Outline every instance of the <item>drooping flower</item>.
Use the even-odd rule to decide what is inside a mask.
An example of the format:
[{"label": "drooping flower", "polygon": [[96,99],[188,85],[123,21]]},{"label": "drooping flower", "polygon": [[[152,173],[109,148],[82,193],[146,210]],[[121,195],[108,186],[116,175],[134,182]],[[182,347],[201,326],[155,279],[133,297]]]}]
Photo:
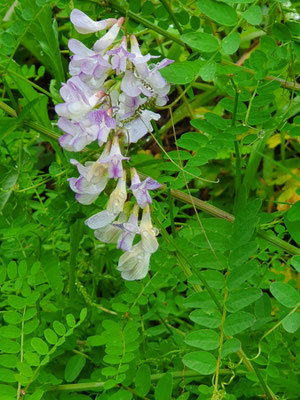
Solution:
[{"label": "drooping flower", "polygon": [[131,159],[128,157],[124,157],[121,153],[118,136],[115,136],[113,140],[113,144],[112,144],[110,152],[108,156],[102,159],[101,163],[107,163],[108,165],[108,174],[109,178],[115,178],[113,179],[121,178],[123,175],[123,171],[122,160],[127,160]]},{"label": "drooping flower", "polygon": [[95,52],[100,53],[105,50],[110,46],[111,46],[113,42],[116,38],[125,19],[122,17],[117,20],[117,21],[108,31],[107,33],[94,43],[93,49]]},{"label": "drooping flower", "polygon": [[116,70],[117,74],[120,74],[121,72],[125,72],[127,67],[127,59],[132,60],[135,56],[129,52],[127,50],[127,39],[125,35],[122,39],[121,44],[116,48],[111,50],[106,53],[108,56],[112,56],[111,59],[111,65],[114,70]]},{"label": "drooping flower", "polygon": [[108,61],[101,55],[92,50],[88,49],[84,44],[79,41],[75,39],[70,39],[68,43],[68,47],[74,54],[71,58],[69,66],[69,71],[72,76],[79,75],[82,80],[92,89],[95,84],[97,84],[97,89],[99,90],[103,84],[107,76],[107,73],[111,67]]},{"label": "drooping flower", "polygon": [[141,241],[143,249],[145,252],[152,253],[156,252],[159,246],[156,237],[158,233],[158,230],[153,227],[151,219],[149,205],[147,204],[143,211],[143,214],[140,226]]},{"label": "drooping flower", "polygon": [[100,212],[87,219],[84,223],[92,229],[98,229],[103,227],[113,222],[123,210],[124,204],[126,200],[127,195],[126,190],[126,172],[124,172],[122,178],[119,178],[117,186],[111,194],[108,203],[106,210]]},{"label": "drooping flower", "polygon": [[60,129],[66,133],[64,135],[60,136],[59,141],[60,145],[65,149],[69,151],[73,151],[77,152],[82,150],[85,146],[89,144],[95,140],[95,134],[91,130],[87,129],[79,122],[73,122],[63,117],[58,119],[57,125]]},{"label": "drooping flower", "polygon": [[121,230],[121,234],[119,237],[117,244],[117,248],[119,248],[123,250],[124,251],[128,251],[131,249],[133,241],[137,233],[139,233],[138,220],[138,212],[139,208],[136,204],[127,222],[121,223],[123,224],[115,223],[113,225],[120,228]]},{"label": "drooping flower", "polygon": [[135,197],[138,204],[141,208],[145,208],[148,204],[152,204],[152,200],[150,195],[148,191],[158,189],[161,185],[156,181],[149,177],[147,178],[142,182],[141,181],[139,177],[135,168],[131,168],[131,177],[132,177],[130,189]]},{"label": "drooping flower", "polygon": [[145,251],[143,247],[142,242],[139,242],[131,248],[131,250],[125,252],[120,258],[118,264],[117,270],[122,272],[121,273],[122,278],[129,281],[143,279],[147,275],[149,268],[151,253]]},{"label": "drooping flower", "polygon": [[104,20],[96,21],[93,20],[84,13],[81,11],[77,9],[73,9],[70,15],[70,19],[72,23],[77,31],[78,32],[82,34],[87,34],[107,29],[113,25],[117,22],[117,20],[112,18]]},{"label": "drooping flower", "polygon": [[160,114],[154,112],[150,110],[144,109],[136,112],[136,118],[132,119],[124,124],[124,128],[127,130],[129,138],[129,143],[135,143],[141,138],[148,133],[153,131],[153,126],[152,128],[151,119],[156,121],[160,118]]},{"label": "drooping flower", "polygon": [[101,163],[101,159],[107,156],[109,152],[110,147],[111,143],[109,141],[106,147],[98,160],[94,162],[87,162],[84,166],[76,160],[72,159],[70,161],[72,164],[77,166],[78,171],[80,175],[78,178],[69,178],[68,180],[71,188],[76,194],[75,198],[79,203],[87,205],[95,201],[99,195],[105,188],[107,184],[108,180],[107,173],[107,164]]},{"label": "drooping flower", "polygon": [[55,105],[55,110],[58,115],[72,120],[76,122],[81,120],[82,116],[91,111],[105,94],[102,90],[94,94],[89,87],[83,82],[82,82],[78,76],[74,76],[68,80],[66,84],[64,84],[60,90],[60,94],[63,99],[66,102]]},{"label": "drooping flower", "polygon": [[98,128],[97,137],[99,146],[100,146],[107,141],[108,135],[111,130],[116,128],[116,122],[114,118],[112,118],[112,110],[111,108],[106,111],[105,109],[100,109],[91,111],[88,115],[89,121],[90,119],[91,124],[96,125]]},{"label": "drooping flower", "polygon": [[122,232],[121,225],[122,223],[126,222],[126,213],[122,211],[119,216],[118,220],[114,223],[109,224],[101,228],[95,230],[94,233],[96,238],[100,241],[106,243],[117,243],[120,237]]}]

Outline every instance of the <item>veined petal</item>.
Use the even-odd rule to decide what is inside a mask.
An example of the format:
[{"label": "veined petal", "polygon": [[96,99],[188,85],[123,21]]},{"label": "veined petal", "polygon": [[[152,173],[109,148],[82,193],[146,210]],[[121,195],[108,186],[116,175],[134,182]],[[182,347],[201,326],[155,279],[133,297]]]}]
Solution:
[{"label": "veined petal", "polygon": [[116,216],[116,215],[106,210],[105,210],[96,214],[89,218],[85,221],[85,224],[92,229],[98,229],[103,227],[109,224],[115,220]]},{"label": "veined petal", "polygon": [[82,57],[89,57],[94,55],[95,53],[91,50],[86,47],[83,43],[78,40],[74,39],[70,39],[68,42],[68,46],[71,52]]},{"label": "veined petal", "polygon": [[98,193],[94,194],[81,193],[77,193],[75,196],[75,199],[81,204],[85,205],[89,205],[93,203],[97,198],[99,194]]},{"label": "veined petal", "polygon": [[73,9],[70,15],[70,19],[75,28],[79,33],[86,34],[95,32],[103,30],[108,28],[118,21],[115,19],[110,19],[98,21],[94,21],[84,13],[81,11],[77,9]]},{"label": "veined petal", "polygon": [[156,252],[159,246],[158,242],[154,234],[154,233],[147,231],[141,231],[141,237],[143,248],[145,252],[152,253]]},{"label": "veined petal", "polygon": [[145,258],[142,262],[137,265],[132,269],[128,271],[125,271],[121,273],[121,277],[125,280],[129,281],[138,280],[145,278],[149,270],[150,258],[151,255],[148,253],[149,254],[145,254]]},{"label": "veined petal", "polygon": [[94,233],[96,238],[100,241],[106,243],[117,243],[119,237],[121,233],[121,229],[118,227],[111,224],[102,228],[96,229]]},{"label": "veined petal", "polygon": [[124,21],[124,17],[120,17],[116,22],[109,30],[106,34],[97,41],[96,42],[93,47],[94,51],[99,52],[99,53],[104,50],[111,45],[116,38]]},{"label": "veined petal", "polygon": [[136,83],[136,79],[134,76],[133,72],[129,71],[126,71],[124,76],[122,80],[121,86],[121,90],[125,92],[128,96],[133,97],[134,97],[138,96],[141,92]]}]

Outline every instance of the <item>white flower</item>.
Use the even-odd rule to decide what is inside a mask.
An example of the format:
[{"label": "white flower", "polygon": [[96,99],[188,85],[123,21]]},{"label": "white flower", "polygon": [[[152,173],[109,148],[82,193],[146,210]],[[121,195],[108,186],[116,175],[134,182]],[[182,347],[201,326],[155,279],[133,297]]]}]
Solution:
[{"label": "white flower", "polygon": [[77,9],[73,9],[70,15],[70,19],[72,23],[77,31],[78,32],[82,34],[87,34],[103,30],[108,28],[116,23],[118,21],[115,19],[109,19],[98,21],[94,21],[84,13],[81,11]]},{"label": "white flower", "polygon": [[126,188],[126,173],[125,171],[123,177],[119,179],[117,186],[110,196],[106,210],[100,212],[87,219],[84,223],[92,229],[98,229],[103,227],[113,222],[124,208],[124,204],[126,200],[127,195]]},{"label": "white flower", "polygon": [[159,246],[156,237],[158,233],[158,230],[153,227],[151,220],[149,205],[147,205],[143,211],[143,214],[142,219],[140,225],[140,230],[142,247],[145,252],[152,253],[156,252]]},{"label": "white flower", "polygon": [[149,268],[151,253],[145,251],[142,245],[142,242],[140,242],[133,246],[131,250],[124,253],[120,258],[118,264],[117,270],[122,272],[121,274],[122,278],[129,281],[143,279],[147,275]]},{"label": "white flower", "polygon": [[72,159],[70,161],[72,164],[77,166],[78,171],[80,175],[78,178],[69,178],[68,180],[71,188],[76,194],[75,199],[80,203],[85,205],[90,204],[96,200],[99,195],[105,188],[108,180],[107,173],[107,164],[101,163],[102,158],[106,157],[109,152],[110,144],[112,143],[108,142],[102,154],[99,159],[95,162],[87,162],[84,166],[76,160]]}]

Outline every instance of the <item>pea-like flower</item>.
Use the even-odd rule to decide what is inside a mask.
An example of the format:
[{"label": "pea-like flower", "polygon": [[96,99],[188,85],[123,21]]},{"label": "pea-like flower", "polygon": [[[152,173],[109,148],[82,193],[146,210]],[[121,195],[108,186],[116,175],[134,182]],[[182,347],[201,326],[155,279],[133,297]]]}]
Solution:
[{"label": "pea-like flower", "polygon": [[142,279],[147,275],[149,268],[151,253],[145,251],[143,247],[142,242],[140,242],[133,246],[131,250],[124,253],[120,258],[118,264],[117,270],[121,271],[121,275],[123,279],[131,281],[134,280],[138,280]]},{"label": "pea-like flower", "polygon": [[106,157],[109,151],[111,144],[112,143],[108,142],[102,154],[98,160],[94,162],[86,162],[84,166],[76,160],[72,159],[69,161],[76,166],[80,175],[78,178],[69,178],[68,180],[71,188],[76,194],[75,198],[79,203],[87,205],[92,203],[96,200],[100,193],[104,190],[106,186],[108,181],[107,172],[108,167],[107,164],[101,163],[102,158]]},{"label": "pea-like flower", "polygon": [[118,136],[114,136],[113,142],[109,155],[101,160],[102,163],[107,163],[108,165],[108,174],[109,178],[115,178],[113,179],[121,178],[123,175],[123,171],[122,160],[127,160],[131,159],[128,157],[124,157],[121,153]]},{"label": "pea-like flower", "polygon": [[135,197],[137,202],[141,208],[145,208],[148,204],[152,204],[152,200],[150,195],[148,191],[150,190],[154,190],[160,187],[162,185],[148,176],[142,183],[137,172],[135,168],[132,168],[131,171],[131,178],[132,176],[130,189]]},{"label": "pea-like flower", "polygon": [[137,233],[139,233],[138,220],[138,212],[139,208],[136,204],[127,222],[121,223],[123,224],[115,223],[113,225],[120,228],[121,230],[121,234],[118,240],[117,244],[117,248],[119,248],[123,250],[124,251],[128,251],[131,249],[133,241]]},{"label": "pea-like flower", "polygon": [[108,203],[106,210],[100,212],[87,219],[84,223],[92,229],[98,229],[108,225],[114,221],[123,210],[125,201],[127,197],[126,186],[126,172],[124,172],[123,177],[118,180],[117,186],[111,194]]},{"label": "pea-like flower", "polygon": [[115,24],[117,20],[113,18],[99,21],[95,21],[93,20],[84,13],[81,11],[77,9],[73,9],[70,15],[70,19],[72,23],[77,31],[78,32],[82,34],[87,34],[103,30],[108,28]]},{"label": "pea-like flower", "polygon": [[149,205],[146,205],[146,206],[143,211],[143,214],[142,219],[140,224],[140,228],[141,240],[143,249],[147,252],[152,253],[156,252],[159,246],[156,237],[158,235],[158,231],[157,229],[153,227],[151,219]]}]

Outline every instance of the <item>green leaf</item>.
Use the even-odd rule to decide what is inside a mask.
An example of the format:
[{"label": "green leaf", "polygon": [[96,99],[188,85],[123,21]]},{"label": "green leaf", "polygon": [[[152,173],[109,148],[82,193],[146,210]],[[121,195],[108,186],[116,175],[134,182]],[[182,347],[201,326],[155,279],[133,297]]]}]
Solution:
[{"label": "green leaf", "polygon": [[240,34],[236,32],[233,33],[227,36],[222,39],[222,48],[226,55],[227,54],[231,54],[235,53],[238,49],[240,44]]},{"label": "green leaf", "polygon": [[171,64],[164,68],[160,71],[162,76],[166,79],[168,83],[177,84],[187,84],[194,80],[195,75],[193,66],[191,65],[194,63],[190,62],[186,61],[187,62],[176,62]]},{"label": "green leaf", "polygon": [[300,255],[299,255],[292,257],[292,259],[290,260],[290,264],[294,267],[297,272],[300,273]]},{"label": "green leaf", "polygon": [[186,336],[185,341],[186,344],[205,350],[213,350],[219,347],[220,343],[220,339],[218,334],[215,331],[207,329],[202,329],[204,330],[200,330],[193,332],[192,332]]},{"label": "green leaf", "polygon": [[216,359],[211,353],[204,351],[198,351],[186,354],[183,358],[183,362],[186,366],[195,371],[203,375],[209,375],[214,373],[216,369],[217,360]]},{"label": "green leaf", "polygon": [[292,308],[296,306],[296,304],[300,302],[300,296],[296,289],[291,286],[288,284],[283,283],[279,282],[275,282],[270,285],[270,290],[273,296],[275,297],[278,302],[288,308]]},{"label": "green leaf", "polygon": [[230,312],[235,312],[240,310],[246,307],[254,302],[259,299],[262,295],[262,291],[258,288],[250,287],[251,288],[241,289],[237,290],[229,293],[226,303],[226,309]]},{"label": "green leaf", "polygon": [[238,21],[237,13],[232,7],[224,3],[213,0],[208,0],[202,1],[197,1],[197,6],[200,10],[202,12],[208,17],[220,24],[220,25],[231,26],[235,25]]},{"label": "green leaf", "polygon": [[287,214],[287,219],[290,221],[295,221],[300,220],[300,201],[299,201],[295,203],[294,203],[290,209],[289,210]]},{"label": "green leaf", "polygon": [[282,325],[285,330],[290,333],[294,333],[299,329],[300,325],[300,313],[296,312],[292,314],[285,317],[282,322]]},{"label": "green leaf", "polygon": [[4,321],[10,324],[17,324],[21,322],[22,320],[22,315],[16,311],[8,311],[4,313],[3,317]]},{"label": "green leaf", "polygon": [[197,32],[190,32],[185,34],[181,35],[181,40],[193,49],[203,52],[214,52],[218,49],[219,45],[219,43],[217,39],[212,35],[207,33]]},{"label": "green leaf", "polygon": [[65,335],[66,331],[66,329],[64,325],[60,322],[58,321],[54,321],[53,323],[53,327],[56,333],[60,336],[61,336]]},{"label": "green leaf", "polygon": [[52,345],[56,344],[57,340],[57,336],[55,332],[52,329],[49,328],[45,329],[44,334],[44,335],[46,339],[49,344],[54,344]]},{"label": "green leaf", "polygon": [[51,252],[45,251],[42,255],[42,259],[41,264],[45,274],[47,277],[49,284],[52,289],[57,295],[61,293],[63,289],[64,286],[59,265],[59,261],[57,257],[53,254]]},{"label": "green leaf", "polygon": [[94,335],[96,336],[90,336],[87,338],[87,342],[90,346],[95,347],[104,345],[106,342],[106,338],[104,336],[98,335]]},{"label": "green leaf", "polygon": [[248,23],[253,25],[257,25],[261,23],[262,18],[262,14],[261,9],[258,5],[254,5],[242,13],[243,18],[245,18]]},{"label": "green leaf", "polygon": [[10,280],[11,279],[15,279],[17,275],[17,265],[15,261],[12,261],[8,264],[7,269],[7,274]]},{"label": "green leaf", "polygon": [[47,354],[49,349],[47,344],[46,343],[46,342],[41,339],[37,337],[35,337],[31,339],[31,345],[34,350],[39,354],[43,355]]},{"label": "green leaf", "polygon": [[24,309],[24,308],[26,305],[27,304],[26,299],[22,298],[24,297],[13,295],[9,295],[7,299],[9,305],[14,308],[19,310],[20,309]]},{"label": "green leaf", "polygon": [[21,329],[18,327],[14,325],[7,325],[3,326],[0,326],[0,336],[3,337],[11,339],[15,339],[21,336]]},{"label": "green leaf", "polygon": [[226,318],[224,324],[224,332],[225,334],[230,336],[238,334],[245,330],[249,328],[255,323],[255,318],[252,314],[242,311],[228,315]]},{"label": "green leaf", "polygon": [[[107,399],[110,400],[131,400],[133,396],[132,393],[127,390],[124,389],[120,389]],[[80,400],[79,398],[78,400]],[[109,387],[108,388],[109,390]]]},{"label": "green leaf", "polygon": [[251,278],[256,272],[257,271],[259,266],[256,262],[252,261],[249,262],[238,266],[232,271],[230,273],[227,280],[227,287],[229,291],[233,290],[238,287],[247,280]]},{"label": "green leaf", "polygon": [[280,23],[276,23],[272,25],[272,32],[275,37],[281,41],[285,42],[291,40],[291,34],[288,28],[285,24]]},{"label": "green leaf", "polygon": [[73,382],[79,375],[84,367],[86,362],[86,358],[80,355],[76,354],[69,359],[66,365],[65,372],[64,377],[65,375],[65,380],[68,382]]},{"label": "green leaf", "polygon": [[49,71],[55,78],[58,83],[63,82],[65,80],[59,46],[56,20],[52,21],[52,10],[50,5],[46,5],[41,8],[35,6],[34,2],[30,2],[30,11],[35,15],[30,24],[25,36],[22,38],[22,42],[28,49]]},{"label": "green leaf", "polygon": [[241,343],[238,339],[234,338],[229,338],[223,345],[221,351],[221,357],[224,358],[228,355],[236,352],[241,349]]},{"label": "green leaf", "polygon": [[171,400],[172,396],[173,380],[172,375],[169,373],[165,373],[160,379],[155,389],[154,398],[156,400]]},{"label": "green leaf", "polygon": [[201,67],[199,73],[201,77],[204,81],[209,82],[213,80],[214,79],[217,67],[216,63],[213,61],[208,61]]},{"label": "green leaf", "polygon": [[13,371],[7,368],[0,368],[0,382],[10,383],[12,382],[16,382],[16,380],[15,375]]},{"label": "green leaf", "polygon": [[74,317],[73,314],[67,314],[66,317],[66,321],[68,326],[72,328],[76,325],[76,322]]},{"label": "green leaf", "polygon": [[13,191],[13,189],[17,182],[18,178],[18,173],[14,169],[7,173],[1,181],[0,202],[0,212],[3,210]]},{"label": "green leaf", "polygon": [[217,328],[220,326],[222,317],[221,316],[220,312],[216,310],[194,310],[190,315],[190,319],[197,324],[210,328]]},{"label": "green leaf", "polygon": [[135,380],[135,389],[137,393],[140,397],[145,397],[148,393],[150,389],[151,384],[150,369],[148,365],[146,364],[142,364],[138,369],[136,373]]}]

